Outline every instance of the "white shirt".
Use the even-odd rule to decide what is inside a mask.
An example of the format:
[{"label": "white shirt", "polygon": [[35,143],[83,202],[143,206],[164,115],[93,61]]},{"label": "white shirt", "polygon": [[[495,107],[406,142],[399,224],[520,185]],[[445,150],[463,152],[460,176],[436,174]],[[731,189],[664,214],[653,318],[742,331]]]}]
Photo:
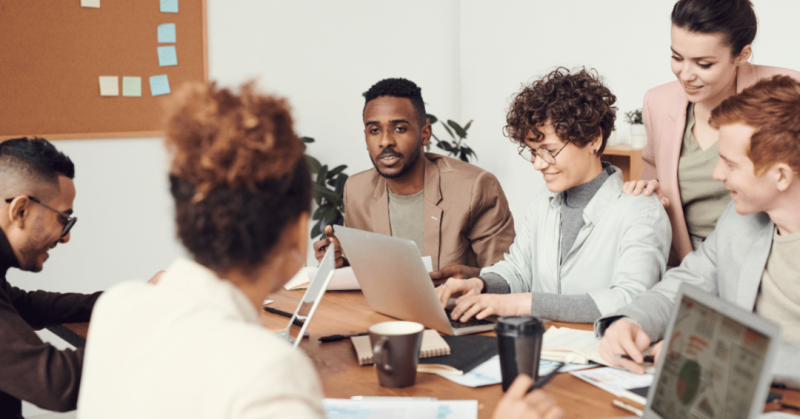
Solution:
[{"label": "white shirt", "polygon": [[605,316],[630,303],[639,294],[653,287],[664,274],[671,241],[671,227],[666,213],[657,196],[627,196],[622,193],[622,173],[618,169],[603,184],[583,211],[585,223],[568,253],[561,264],[561,206],[565,193],[553,193],[544,188],[539,192],[530,206],[522,228],[504,259],[492,266],[482,269],[481,274],[496,273],[509,283],[511,293],[538,292],[572,295],[588,294],[596,304],[599,311]]},{"label": "white shirt", "polygon": [[123,283],[104,293],[94,307],[86,349],[82,381],[78,404],[78,417],[82,419],[235,418],[323,418],[322,393],[319,379],[311,363],[302,351],[292,349],[288,343],[267,330],[259,322],[259,312],[241,291],[228,281],[219,279],[213,272],[193,261],[178,259],[162,277],[159,284]]}]

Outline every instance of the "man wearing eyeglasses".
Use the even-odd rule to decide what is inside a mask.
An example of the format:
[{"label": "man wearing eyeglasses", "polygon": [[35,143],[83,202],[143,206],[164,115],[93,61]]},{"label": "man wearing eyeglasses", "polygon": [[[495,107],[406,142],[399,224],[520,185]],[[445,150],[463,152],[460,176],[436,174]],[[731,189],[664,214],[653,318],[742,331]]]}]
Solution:
[{"label": "man wearing eyeglasses", "polygon": [[13,267],[25,271],[40,272],[52,249],[70,240],[70,231],[77,220],[72,214],[72,206],[76,193],[73,181],[74,166],[71,160],[45,140],[21,138],[0,142],[0,272],[0,374],[0,418],[21,418],[21,399],[46,409],[60,411],[74,410],[76,406],[83,358],[83,349],[61,351],[44,342],[35,334],[34,330],[61,323],[88,321],[94,304],[100,293],[90,295],[53,293],[42,291],[27,292],[12,286],[6,280],[6,271]]}]

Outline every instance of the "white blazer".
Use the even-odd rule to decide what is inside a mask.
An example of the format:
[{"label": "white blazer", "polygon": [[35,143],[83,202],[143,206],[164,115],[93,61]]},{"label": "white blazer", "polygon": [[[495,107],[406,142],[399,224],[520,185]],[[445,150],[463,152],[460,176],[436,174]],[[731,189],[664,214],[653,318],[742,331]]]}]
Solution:
[{"label": "white blazer", "polygon": [[81,388],[78,403],[78,417],[84,419],[237,418],[323,418],[321,384],[312,364],[302,351],[292,349],[289,344],[264,328],[259,321],[259,312],[241,291],[228,281],[219,279],[213,272],[193,261],[178,259],[162,277],[159,284],[125,283],[116,286],[102,295],[94,307],[86,350]]},{"label": "white blazer", "polygon": [[481,270],[481,275],[488,273],[498,274],[508,282],[512,293],[533,292],[573,295],[589,294],[603,315],[609,314],[632,302],[636,296],[654,286],[664,274],[671,238],[671,230],[669,220],[663,207],[655,196],[627,196],[622,193],[622,174],[616,168],[588,204],[583,213],[585,223],[568,254],[561,264],[561,228],[560,209],[565,193],[554,194],[543,187],[530,206],[522,229],[502,261]]}]

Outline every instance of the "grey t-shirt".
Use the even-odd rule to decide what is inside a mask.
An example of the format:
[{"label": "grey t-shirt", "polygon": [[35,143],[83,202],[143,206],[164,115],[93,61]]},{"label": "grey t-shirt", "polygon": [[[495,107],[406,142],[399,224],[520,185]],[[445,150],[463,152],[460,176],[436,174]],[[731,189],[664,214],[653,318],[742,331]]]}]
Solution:
[{"label": "grey t-shirt", "polygon": [[411,240],[417,245],[420,255],[424,255],[424,190],[412,195],[396,195],[387,189],[389,200],[389,217],[392,236],[405,239]]}]

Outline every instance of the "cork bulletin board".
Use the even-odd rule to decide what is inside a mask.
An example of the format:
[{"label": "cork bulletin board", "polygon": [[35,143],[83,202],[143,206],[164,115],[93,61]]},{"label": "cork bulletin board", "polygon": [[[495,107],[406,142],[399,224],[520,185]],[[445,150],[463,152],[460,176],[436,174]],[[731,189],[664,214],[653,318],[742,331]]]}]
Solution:
[{"label": "cork bulletin board", "polygon": [[[0,140],[22,136],[39,136],[49,139],[163,136],[164,106],[185,81],[208,82],[206,0],[0,0]],[[165,60],[160,47],[174,47],[175,55]],[[162,32],[160,24],[174,24],[174,35]],[[163,77],[157,77],[150,86],[151,77],[166,75],[171,93],[166,93]],[[101,84],[104,94],[118,94],[101,97]],[[137,77],[140,83],[137,97]],[[113,76],[118,78],[115,87]]]}]

